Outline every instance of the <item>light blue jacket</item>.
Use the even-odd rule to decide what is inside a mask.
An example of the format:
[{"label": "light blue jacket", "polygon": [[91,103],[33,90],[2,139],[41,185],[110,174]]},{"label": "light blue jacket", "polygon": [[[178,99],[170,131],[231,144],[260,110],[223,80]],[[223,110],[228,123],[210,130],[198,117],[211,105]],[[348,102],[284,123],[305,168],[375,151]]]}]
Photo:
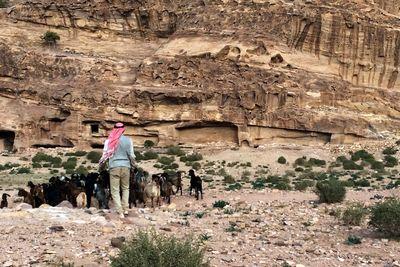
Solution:
[{"label": "light blue jacket", "polygon": [[[117,148],[114,154],[110,159],[109,157],[109,169],[115,168],[118,167],[124,167],[131,168],[130,159],[132,160],[136,159],[135,158],[132,140],[124,135],[121,135],[119,143]],[[104,147],[104,151],[107,151],[108,145],[108,139],[105,143]]]}]

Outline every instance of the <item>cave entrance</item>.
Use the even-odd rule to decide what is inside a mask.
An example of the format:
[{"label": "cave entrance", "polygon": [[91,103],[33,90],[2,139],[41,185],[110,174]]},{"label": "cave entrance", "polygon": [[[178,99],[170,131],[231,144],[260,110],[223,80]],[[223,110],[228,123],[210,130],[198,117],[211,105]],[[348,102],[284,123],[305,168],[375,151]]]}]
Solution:
[{"label": "cave entrance", "polygon": [[12,131],[4,131],[0,130],[0,151],[12,151],[14,148],[15,133]]},{"label": "cave entrance", "polygon": [[99,124],[91,124],[90,126],[92,136],[94,134],[99,134]]}]

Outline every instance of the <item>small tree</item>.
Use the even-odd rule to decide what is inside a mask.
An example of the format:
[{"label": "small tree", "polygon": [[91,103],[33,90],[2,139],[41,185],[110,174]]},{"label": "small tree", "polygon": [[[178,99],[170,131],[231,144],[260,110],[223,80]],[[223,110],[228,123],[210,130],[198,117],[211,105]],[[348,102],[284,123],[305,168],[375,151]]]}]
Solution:
[{"label": "small tree", "polygon": [[400,237],[400,199],[389,199],[383,202],[377,203],[371,210],[371,219],[370,224],[375,227],[379,230],[393,237]]},{"label": "small tree", "polygon": [[281,156],[280,156],[277,161],[279,164],[286,164],[287,161],[285,157]]},{"label": "small tree", "polygon": [[58,42],[60,39],[60,37],[56,32],[48,31],[41,37],[45,44],[48,45],[53,45],[53,46],[57,44],[57,40]]}]

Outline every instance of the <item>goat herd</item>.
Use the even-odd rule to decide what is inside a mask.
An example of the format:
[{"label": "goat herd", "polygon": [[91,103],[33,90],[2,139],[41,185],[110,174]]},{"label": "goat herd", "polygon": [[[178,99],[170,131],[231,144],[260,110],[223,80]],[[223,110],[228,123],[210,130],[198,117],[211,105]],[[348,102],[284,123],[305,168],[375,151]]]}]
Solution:
[{"label": "goat herd", "polygon": [[[71,177],[61,176],[54,176],[49,179],[49,182],[41,184],[35,184],[30,181],[28,182],[29,192],[24,189],[19,189],[18,196],[23,198],[24,202],[30,204],[34,209],[44,204],[55,206],[66,200],[70,202],[73,207],[78,207],[78,203],[82,207],[86,206],[89,209],[92,205],[92,196],[97,200],[101,209],[109,209],[109,202],[111,198],[110,189],[110,177],[109,172],[104,170],[99,173],[93,172],[87,175],[77,174],[72,174]],[[179,171],[171,175],[166,172],[152,175],[150,180],[148,173],[136,168],[131,171],[130,179],[129,200],[129,208],[141,204],[145,207],[151,200],[151,207],[154,207],[154,201],[160,207],[162,198],[169,204],[171,201],[171,196],[179,192],[182,196],[182,179],[183,171]],[[195,175],[194,169],[188,172],[190,179],[190,195],[194,189],[196,199],[203,198],[202,185],[202,181],[200,177]],[[7,194],[2,194],[1,208],[8,207]]]}]

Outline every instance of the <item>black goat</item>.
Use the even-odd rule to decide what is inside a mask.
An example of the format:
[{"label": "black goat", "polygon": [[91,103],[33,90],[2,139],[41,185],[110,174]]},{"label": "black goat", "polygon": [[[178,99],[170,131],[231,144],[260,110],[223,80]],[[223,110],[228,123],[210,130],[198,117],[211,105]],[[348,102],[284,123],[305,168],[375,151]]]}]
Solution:
[{"label": "black goat", "polygon": [[3,193],[2,198],[1,204],[0,207],[1,209],[6,208],[8,208],[8,202],[7,197],[10,197],[10,195],[6,193]]},{"label": "black goat", "polygon": [[193,188],[195,191],[195,196],[198,201],[199,199],[199,194],[201,194],[201,199],[203,199],[203,195],[202,180],[199,176],[196,176],[194,171],[192,168],[190,171],[189,169],[190,182],[190,186],[189,191],[190,189],[190,196]]}]

